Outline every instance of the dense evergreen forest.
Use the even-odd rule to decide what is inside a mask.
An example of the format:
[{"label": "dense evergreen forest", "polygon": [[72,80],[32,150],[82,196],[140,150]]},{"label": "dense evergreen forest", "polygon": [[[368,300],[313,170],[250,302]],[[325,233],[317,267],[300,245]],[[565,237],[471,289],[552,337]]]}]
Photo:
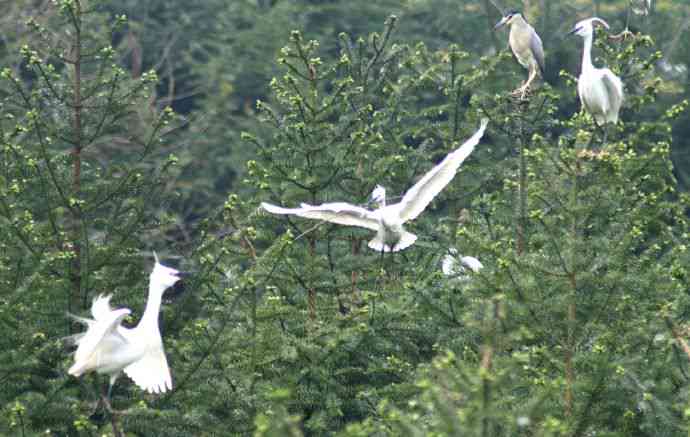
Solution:
[{"label": "dense evergreen forest", "polygon": [[[690,59],[690,0],[205,0],[0,0],[0,436],[102,436],[690,436],[690,430]],[[418,239],[403,251],[381,253],[367,247],[377,231],[266,211],[261,202],[287,207],[339,201],[371,209],[370,194],[380,183],[391,204],[476,132],[485,119],[486,130],[455,176],[417,218],[404,224]],[[100,295],[109,295],[121,326],[133,328],[145,313],[149,331],[104,330],[118,342],[152,339],[157,315],[172,385],[161,394],[143,390],[141,380],[160,377],[152,366],[125,370],[109,389],[108,374],[75,371],[78,352],[91,340],[78,334],[98,329],[91,303]],[[596,67],[607,67],[622,79],[625,95],[619,122],[600,126],[581,106],[577,90],[584,40],[568,33],[578,21],[594,16],[604,18],[611,28],[597,27],[591,56]],[[493,28],[509,8],[520,10],[542,39],[546,66],[524,99],[512,93],[529,74],[510,54],[508,28]],[[159,316],[148,294],[155,252],[162,265],[190,273],[164,292]],[[463,266],[463,256],[475,257],[483,267]]]}]

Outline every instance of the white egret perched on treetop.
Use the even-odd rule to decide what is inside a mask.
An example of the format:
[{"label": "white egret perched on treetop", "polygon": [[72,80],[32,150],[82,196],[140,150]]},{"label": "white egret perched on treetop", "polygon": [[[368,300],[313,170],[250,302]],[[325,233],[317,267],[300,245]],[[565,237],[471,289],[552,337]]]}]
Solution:
[{"label": "white egret perched on treetop", "polygon": [[592,115],[598,125],[602,126],[608,122],[617,123],[621,106],[624,98],[622,80],[607,68],[595,68],[592,63],[591,52],[594,33],[594,24],[600,24],[609,30],[609,25],[602,19],[595,17],[578,22],[569,33],[581,36],[584,40],[581,73],[578,79],[578,92],[583,108]]},{"label": "white egret perched on treetop", "polygon": [[157,258],[150,276],[148,298],[145,310],[137,326],[131,329],[121,326],[122,320],[132,312],[128,308],[112,309],[109,304],[111,297],[101,295],[94,299],[91,309],[93,319],[74,317],[87,326],[87,331],[75,336],[75,341],[78,346],[74,356],[75,362],[67,372],[76,377],[90,371],[110,375],[108,397],[118,376],[123,371],[143,390],[153,393],[162,393],[172,388],[172,380],[163,347],[158,319],[161,302],[164,291],[175,284],[180,278],[182,273],[159,263]]},{"label": "white egret perched on treetop", "polygon": [[437,165],[429,171],[405,193],[400,202],[387,205],[385,200],[386,192],[382,186],[377,185],[371,196],[372,200],[378,204],[378,209],[371,210],[343,202],[327,203],[319,205],[309,205],[304,203],[298,208],[285,208],[266,203],[261,204],[264,210],[274,214],[295,215],[305,218],[325,221],[348,226],[355,226],[377,231],[376,236],[367,244],[371,249],[382,252],[396,252],[407,248],[416,241],[417,236],[405,230],[403,224],[418,217],[433,199],[439,194],[454,177],[461,164],[474,149],[484,133],[488,120],[483,118],[480,128],[461,146],[449,154]]}]

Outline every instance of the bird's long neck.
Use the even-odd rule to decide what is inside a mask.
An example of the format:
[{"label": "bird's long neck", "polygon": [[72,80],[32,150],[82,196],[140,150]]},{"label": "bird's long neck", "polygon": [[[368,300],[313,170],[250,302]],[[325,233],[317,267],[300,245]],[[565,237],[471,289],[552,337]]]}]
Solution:
[{"label": "bird's long neck", "polygon": [[148,297],[145,309],[141,319],[137,327],[146,326],[158,328],[158,320],[163,292],[166,290],[160,286],[156,284],[149,284],[149,290]]},{"label": "bird's long neck", "polygon": [[591,34],[584,37],[584,45],[582,59],[582,72],[588,71],[594,69],[591,58],[591,54],[593,39],[593,35]]}]

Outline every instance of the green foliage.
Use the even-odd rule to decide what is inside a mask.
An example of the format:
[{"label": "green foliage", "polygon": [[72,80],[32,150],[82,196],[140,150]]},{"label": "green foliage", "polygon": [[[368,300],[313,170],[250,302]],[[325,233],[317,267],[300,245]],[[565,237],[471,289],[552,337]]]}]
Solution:
[{"label": "green foliage", "polygon": [[[405,253],[404,261],[381,263],[359,251],[359,242],[367,239],[360,231],[287,218],[289,250],[277,264],[278,290],[288,301],[294,300],[316,325],[314,333],[299,331],[299,336],[324,336],[332,325],[327,309],[355,317],[350,309],[367,303],[367,330],[376,336],[355,341],[371,368],[377,357],[377,345],[393,332],[389,348],[397,344],[397,356],[386,358],[397,371],[385,388],[364,391],[369,401],[368,418],[345,433],[408,435],[547,435],[598,433],[617,435],[652,431],[672,435],[682,429],[684,394],[661,382],[675,380],[688,366],[678,358],[663,318],[668,304],[687,292],[686,271],[677,268],[687,257],[687,200],[677,195],[669,161],[669,123],[680,107],[653,121],[623,125],[604,138],[587,114],[576,114],[562,122],[554,118],[562,98],[547,86],[526,104],[484,92],[479,81],[494,74],[492,64],[468,68],[456,77],[454,60],[464,58],[452,48],[435,56],[419,45],[414,51],[395,44],[383,60],[395,57],[397,68],[376,68],[378,42],[388,38],[385,32],[350,51],[346,41],[337,67],[322,67],[315,42],[302,42],[300,34],[293,34],[293,46],[281,51],[289,73],[272,83],[283,111],[260,104],[278,132],[270,143],[256,142],[262,162],[250,162],[249,173],[257,190],[267,190],[283,204],[364,198],[378,180],[400,192],[419,170],[395,166],[397,162],[416,163],[427,150],[423,141],[454,141],[458,114],[487,114],[506,138],[494,137],[491,153],[504,157],[500,164],[482,168],[466,165],[481,186],[473,200],[446,202],[443,208],[454,212],[471,205],[470,218],[456,232],[458,246],[477,255],[488,266],[475,281],[461,289],[429,276],[433,263],[453,239],[442,231],[454,230],[428,210],[413,227],[422,235],[433,235],[437,242],[423,241]],[[632,111],[654,102],[654,79],[648,75],[651,63],[640,55],[650,40],[638,36],[625,43],[617,54],[605,45],[613,70],[630,72],[650,85],[628,98]],[[333,414],[325,402],[315,423],[312,399],[296,396],[293,410],[304,416],[305,430],[318,435],[338,425],[337,421],[325,426],[322,418]],[[404,404],[416,390],[406,382],[413,368],[424,373],[424,363],[437,350],[448,350],[448,359],[435,362],[429,375],[418,380],[419,398]],[[337,363],[359,362],[355,354],[341,358],[343,345],[332,351],[327,342],[318,346],[327,353],[319,362],[330,369],[329,381],[337,376],[328,357],[338,355]],[[348,395],[338,389],[355,383],[342,380],[336,387],[311,382],[321,399]],[[346,300],[348,272],[357,272],[356,290],[362,287],[362,297]],[[332,92],[321,98],[321,77],[333,78]],[[335,118],[327,110],[342,100]],[[350,53],[369,54],[369,60],[360,61]],[[468,99],[444,100],[464,93]],[[486,308],[495,308],[487,321]],[[343,417],[356,419],[355,410]],[[355,379],[366,380],[366,370]],[[470,110],[460,103],[471,100]],[[382,379],[369,379],[369,387]]]},{"label": "green foliage", "polygon": [[62,341],[78,329],[66,314],[83,314],[94,296],[100,293],[117,293],[118,299],[142,307],[140,253],[150,235],[160,235],[166,220],[158,211],[168,195],[165,183],[176,160],[160,148],[161,139],[175,117],[170,109],[158,112],[147,107],[146,101],[157,80],[153,71],[133,80],[116,63],[116,53],[110,44],[112,34],[100,31],[107,24],[113,32],[127,23],[124,17],[109,18],[92,9],[86,15],[79,2],[63,1],[48,16],[31,18],[25,23],[36,39],[20,47],[21,64],[1,70],[2,116],[0,123],[2,154],[0,161],[0,220],[2,224],[0,281],[3,292],[0,314],[3,329],[1,358],[3,418],[0,422],[0,433],[20,433],[45,429],[67,434],[98,427],[86,418],[99,389],[66,376],[69,358]]}]

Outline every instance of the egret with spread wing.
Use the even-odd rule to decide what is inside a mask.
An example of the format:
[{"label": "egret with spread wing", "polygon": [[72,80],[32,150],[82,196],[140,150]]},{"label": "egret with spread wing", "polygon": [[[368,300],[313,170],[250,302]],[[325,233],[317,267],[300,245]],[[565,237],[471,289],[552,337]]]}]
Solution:
[{"label": "egret with spread wing", "polygon": [[367,244],[371,249],[382,252],[396,252],[407,248],[416,241],[417,236],[405,230],[403,224],[418,217],[435,197],[439,194],[454,177],[461,164],[474,149],[484,133],[488,120],[483,118],[480,128],[460,147],[446,156],[441,162],[429,171],[414,185],[406,192],[399,203],[387,205],[385,189],[378,184],[371,195],[373,201],[378,204],[378,209],[372,210],[342,202],[328,203],[316,205],[301,204],[300,208],[285,208],[262,202],[262,208],[273,214],[292,215],[344,225],[360,227],[376,231],[376,236]]},{"label": "egret with spread wing", "polygon": [[121,325],[122,320],[132,312],[128,308],[112,309],[109,304],[111,296],[99,296],[93,300],[91,311],[93,319],[74,317],[87,326],[87,332],[77,335],[75,341],[78,346],[74,356],[75,362],[67,372],[76,377],[90,371],[110,375],[109,393],[122,370],[143,390],[153,393],[162,393],[172,388],[172,380],[163,347],[158,321],[159,312],[163,293],[180,279],[181,273],[174,269],[161,265],[156,256],[156,262],[150,277],[148,298],[145,310],[141,319],[136,327],[130,329]]}]

